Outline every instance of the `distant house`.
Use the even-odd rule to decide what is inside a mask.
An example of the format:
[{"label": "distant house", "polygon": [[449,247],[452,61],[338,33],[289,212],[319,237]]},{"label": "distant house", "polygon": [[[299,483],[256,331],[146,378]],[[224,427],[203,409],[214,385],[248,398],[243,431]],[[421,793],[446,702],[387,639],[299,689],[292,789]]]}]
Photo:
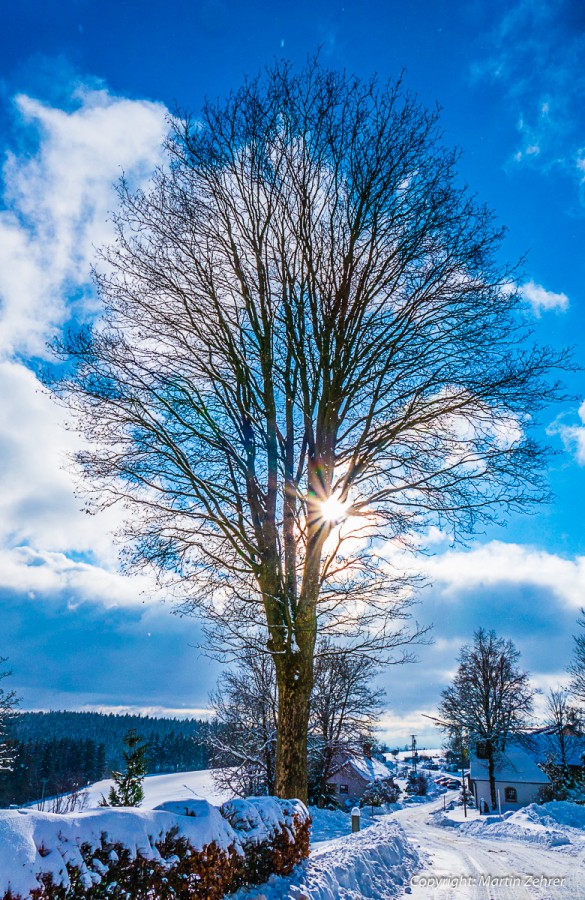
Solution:
[{"label": "distant house", "polygon": [[[495,776],[496,794],[499,798],[502,811],[515,810],[538,800],[541,789],[550,783],[548,776],[543,772],[534,758],[527,750],[515,743],[510,742],[504,751],[497,751],[495,755]],[[488,768],[488,760],[484,757],[478,744],[479,754],[470,754],[470,774],[469,778],[477,807],[480,811],[491,811],[491,798]]]},{"label": "distant house", "polygon": [[373,757],[366,747],[363,756],[345,755],[339,758],[335,764],[334,771],[327,783],[328,792],[342,803],[344,799],[353,802],[360,799],[366,790],[374,781],[392,777],[392,772],[384,763]]}]

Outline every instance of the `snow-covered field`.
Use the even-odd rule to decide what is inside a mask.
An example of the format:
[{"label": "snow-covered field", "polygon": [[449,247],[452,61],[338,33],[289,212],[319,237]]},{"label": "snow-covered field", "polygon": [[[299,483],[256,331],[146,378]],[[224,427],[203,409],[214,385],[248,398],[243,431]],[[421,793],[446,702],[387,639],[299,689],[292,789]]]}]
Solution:
[{"label": "snow-covered field", "polygon": [[[181,800],[190,798],[205,799],[211,804],[220,805],[228,799],[230,795],[217,790],[213,781],[211,770],[202,770],[161,775],[146,776],[143,783],[144,800],[140,808],[147,809],[152,809],[167,801]],[[89,786],[83,792],[88,796],[83,808],[90,809],[98,808],[102,796],[107,797],[110,788],[113,784],[113,780],[105,779]]]}]

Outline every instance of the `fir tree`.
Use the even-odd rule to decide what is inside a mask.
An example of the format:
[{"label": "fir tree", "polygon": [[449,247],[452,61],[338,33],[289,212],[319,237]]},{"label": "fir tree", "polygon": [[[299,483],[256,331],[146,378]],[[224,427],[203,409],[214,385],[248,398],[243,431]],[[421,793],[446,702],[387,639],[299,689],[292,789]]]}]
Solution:
[{"label": "fir tree", "polygon": [[123,753],[126,764],[126,771],[122,773],[118,772],[112,772],[115,785],[110,788],[108,799],[103,801],[104,806],[126,807],[130,806],[135,807],[140,805],[144,797],[142,784],[146,773],[146,759],[147,743],[141,743],[142,739],[134,729],[130,729],[124,738],[124,742],[127,748]]}]

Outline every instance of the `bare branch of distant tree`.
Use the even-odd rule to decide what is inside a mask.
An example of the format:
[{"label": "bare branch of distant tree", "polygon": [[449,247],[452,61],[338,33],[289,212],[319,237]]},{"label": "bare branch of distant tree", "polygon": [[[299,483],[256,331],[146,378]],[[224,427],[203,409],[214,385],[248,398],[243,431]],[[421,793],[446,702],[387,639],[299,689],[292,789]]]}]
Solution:
[{"label": "bare branch of distant tree", "polygon": [[[577,702],[582,705],[585,705],[585,632],[574,635],[574,651],[573,660],[568,670],[571,677],[571,681],[569,690]],[[582,618],[578,620],[578,625],[585,630],[585,609],[581,609]]]},{"label": "bare branch of distant tree", "polygon": [[[7,691],[0,686],[0,771],[5,770],[11,770],[14,759],[14,755],[9,741],[8,730],[9,722],[16,714],[16,708],[19,702],[15,691]],[[11,670],[0,670],[0,681],[8,677],[12,674]],[[7,657],[0,657],[0,668],[7,662]]]},{"label": "bare branch of distant tree", "polygon": [[477,753],[487,759],[492,808],[496,809],[495,766],[497,752],[503,750],[510,735],[520,733],[526,726],[533,708],[534,689],[527,672],[520,669],[518,665],[520,654],[511,641],[498,637],[493,630],[489,632],[481,628],[475,632],[473,644],[464,646],[460,651],[458,668],[451,684],[443,691],[439,711],[442,727],[449,732],[458,732]]}]

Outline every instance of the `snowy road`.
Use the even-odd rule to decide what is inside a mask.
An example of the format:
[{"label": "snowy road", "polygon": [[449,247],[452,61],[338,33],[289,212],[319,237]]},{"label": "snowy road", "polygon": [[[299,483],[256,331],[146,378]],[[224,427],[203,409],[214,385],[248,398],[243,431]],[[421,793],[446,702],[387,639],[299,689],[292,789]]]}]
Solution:
[{"label": "snowy road", "polygon": [[397,812],[395,816],[425,861],[423,869],[416,874],[406,896],[428,900],[510,900],[556,900],[560,898],[585,898],[585,851],[568,851],[564,848],[552,849],[511,840],[501,841],[475,839],[458,834],[457,829],[439,827],[432,824],[428,813],[443,806],[443,799],[433,803],[409,807]]}]

